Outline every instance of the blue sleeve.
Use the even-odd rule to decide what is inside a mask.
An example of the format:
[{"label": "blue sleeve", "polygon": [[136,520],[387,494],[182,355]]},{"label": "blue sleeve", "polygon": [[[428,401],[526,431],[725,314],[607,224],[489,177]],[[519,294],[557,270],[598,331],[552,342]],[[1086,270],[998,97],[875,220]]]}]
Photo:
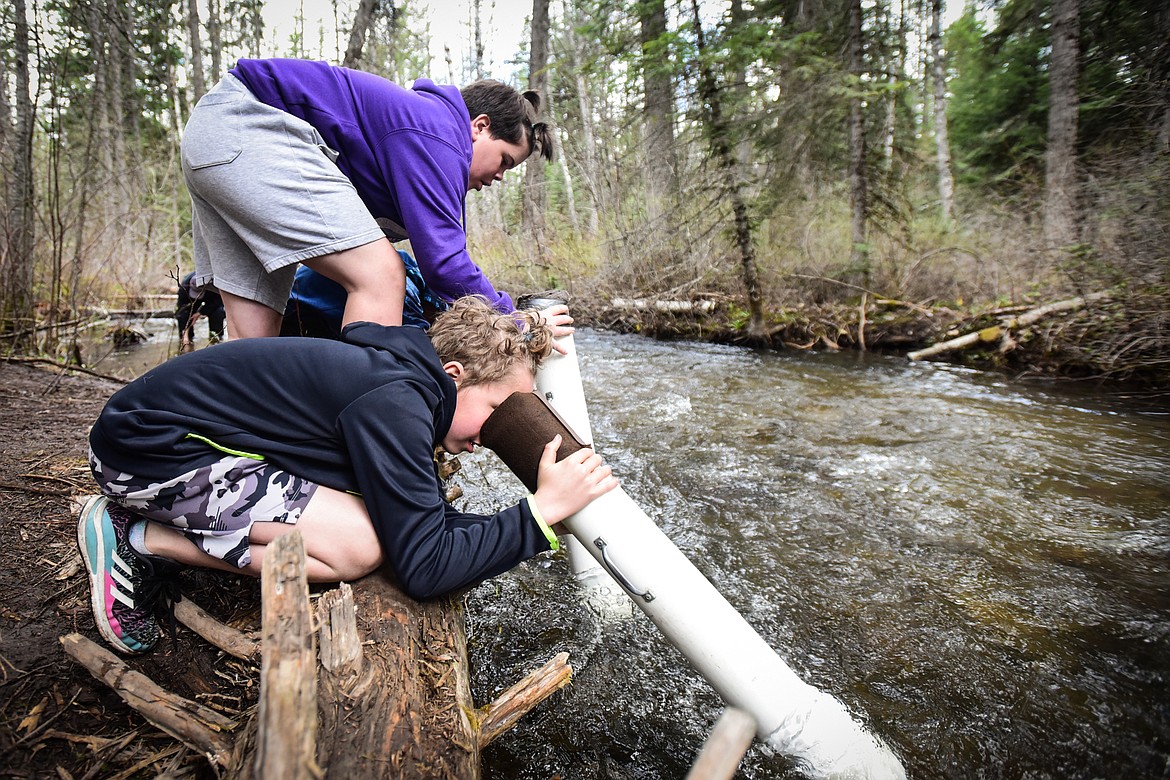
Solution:
[{"label": "blue sleeve", "polygon": [[413,129],[390,132],[376,147],[380,166],[395,195],[399,211],[416,259],[428,287],[449,301],[470,294],[483,295],[491,305],[503,312],[509,312],[515,307],[507,294],[497,291],[468,254],[464,218],[464,206],[469,174],[469,164],[463,152],[444,139]]},{"label": "blue sleeve", "polygon": [[338,419],[339,430],[355,471],[358,486],[373,522],[386,559],[406,594],[417,599],[431,598],[470,586],[508,570],[538,552],[550,549],[549,541],[524,502],[487,517],[459,513],[444,501],[433,464],[433,417],[425,388],[406,381],[372,391],[350,405]]}]

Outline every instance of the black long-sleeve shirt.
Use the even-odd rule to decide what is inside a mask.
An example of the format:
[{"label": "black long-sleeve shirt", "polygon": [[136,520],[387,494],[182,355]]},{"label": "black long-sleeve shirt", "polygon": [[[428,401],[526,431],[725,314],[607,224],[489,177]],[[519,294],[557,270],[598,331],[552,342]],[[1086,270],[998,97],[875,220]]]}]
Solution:
[{"label": "black long-sleeve shirt", "polygon": [[386,559],[406,592],[416,598],[427,598],[469,586],[507,570],[551,545],[526,501],[490,516],[461,513],[445,502],[433,462],[433,448],[447,433],[455,410],[457,387],[444,371],[424,331],[356,322],[345,329],[342,341],[294,338],[243,339],[180,356],[156,367],[113,395],[90,432],[90,446],[103,464],[150,481],[165,481],[224,457],[225,452],[262,457],[285,471],[331,488],[360,494],[366,503]]}]

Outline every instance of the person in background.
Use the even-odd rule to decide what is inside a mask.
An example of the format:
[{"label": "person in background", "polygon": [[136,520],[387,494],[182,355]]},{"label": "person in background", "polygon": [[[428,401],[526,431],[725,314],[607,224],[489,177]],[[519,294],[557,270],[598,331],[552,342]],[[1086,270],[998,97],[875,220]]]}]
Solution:
[{"label": "person in background", "polygon": [[180,338],[180,348],[183,353],[194,349],[194,324],[200,315],[207,316],[209,328],[209,342],[214,343],[225,340],[225,308],[221,297],[214,289],[192,289],[194,272],[190,272],[179,281],[177,287],[177,300],[175,316]]},{"label": "person in background", "polygon": [[296,529],[304,538],[308,579],[314,583],[358,579],[385,564],[406,593],[421,600],[461,589],[503,572],[537,553],[559,547],[554,526],[618,484],[607,466],[587,447],[556,461],[560,435],[543,449],[535,492],[511,507],[488,516],[459,512],[446,502],[432,459],[436,445],[451,453],[474,450],[485,420],[510,394],[533,391],[535,370],[551,350],[552,330],[535,312],[500,313],[476,296],[455,301],[428,331],[363,322],[346,325],[342,340],[295,338],[233,340],[212,349],[183,354],[149,371],[111,397],[90,431],[90,467],[102,494],[87,501],[78,520],[78,539],[90,584],[92,610],[101,635],[118,651],[137,654],[151,649],[161,637],[156,612],[184,565],[259,575],[267,544]]},{"label": "person in background", "polygon": [[445,302],[476,293],[502,313],[513,309],[511,297],[495,289],[468,254],[464,220],[465,193],[490,185],[536,152],[551,160],[551,133],[536,119],[541,97],[494,81],[479,81],[460,89],[419,79],[408,89],[371,74],[313,61],[282,59],[243,59],[197,103],[182,139],[182,169],[192,200],[197,285],[214,285],[223,297],[233,338],[278,335],[297,265],[302,263],[341,286],[347,293],[341,324],[360,321],[401,325],[407,273],[390,240],[409,239],[427,288]]}]

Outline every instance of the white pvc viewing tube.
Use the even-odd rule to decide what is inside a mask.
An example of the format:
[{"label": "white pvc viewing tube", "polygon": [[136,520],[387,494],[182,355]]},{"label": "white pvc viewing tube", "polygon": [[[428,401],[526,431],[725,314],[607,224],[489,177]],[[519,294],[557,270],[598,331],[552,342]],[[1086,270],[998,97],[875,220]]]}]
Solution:
[{"label": "white pvc viewing tube", "polygon": [[[872,733],[853,718],[839,699],[802,681],[628,495],[619,486],[562,523],[606,572],[612,577],[728,703],[751,714],[757,722],[757,736],[775,750],[803,761],[814,777],[861,777],[879,780],[905,778],[905,772],[898,758]],[[589,443],[593,440],[572,336],[558,340],[568,354],[552,353],[537,373],[537,389],[577,434]]]}]

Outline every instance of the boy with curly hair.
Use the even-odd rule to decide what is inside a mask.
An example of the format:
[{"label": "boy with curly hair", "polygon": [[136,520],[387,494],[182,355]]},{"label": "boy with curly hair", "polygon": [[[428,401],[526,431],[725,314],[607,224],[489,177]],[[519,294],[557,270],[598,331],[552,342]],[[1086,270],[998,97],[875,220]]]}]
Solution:
[{"label": "boy with curly hair", "polygon": [[557,462],[558,436],[544,449],[536,492],[512,507],[488,516],[461,513],[445,502],[432,457],[436,445],[452,453],[474,450],[484,421],[513,392],[532,392],[536,367],[551,349],[552,331],[536,312],[499,313],[480,297],[461,298],[437,319],[431,331],[361,322],[346,326],[342,341],[303,338],[245,339],[183,355],[153,369],[112,396],[90,432],[91,468],[103,495],[91,499],[81,511],[77,536],[90,580],[94,617],[103,637],[122,653],[141,653],[153,648],[160,636],[155,610],[165,585],[183,565],[259,574],[266,545],[295,528],[304,536],[309,580],[326,582],[357,579],[387,563],[406,594],[422,599],[469,587],[559,543],[551,528],[618,484],[609,469],[592,450],[583,449]]}]

